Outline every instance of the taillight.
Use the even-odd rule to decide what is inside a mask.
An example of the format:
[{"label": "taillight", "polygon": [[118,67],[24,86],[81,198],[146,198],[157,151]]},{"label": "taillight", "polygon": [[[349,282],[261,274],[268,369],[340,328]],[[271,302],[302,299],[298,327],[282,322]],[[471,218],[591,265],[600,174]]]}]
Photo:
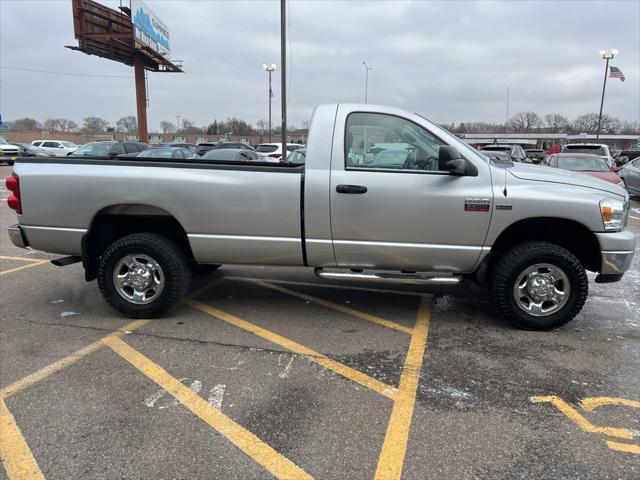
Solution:
[{"label": "taillight", "polygon": [[275,153],[267,155],[270,157],[277,158],[281,158],[282,156],[282,154],[280,153]]},{"label": "taillight", "polygon": [[15,210],[18,214],[22,214],[22,209],[20,193],[19,177],[14,174],[6,179],[6,186],[8,190],[13,193],[7,198],[7,201],[9,208]]}]

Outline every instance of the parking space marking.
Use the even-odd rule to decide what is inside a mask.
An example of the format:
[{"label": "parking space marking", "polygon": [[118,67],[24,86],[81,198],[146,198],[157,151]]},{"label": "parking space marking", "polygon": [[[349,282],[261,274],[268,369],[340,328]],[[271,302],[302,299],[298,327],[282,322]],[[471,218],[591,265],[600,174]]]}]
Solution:
[{"label": "parking space marking", "polygon": [[292,296],[314,303],[339,312],[352,316],[392,329],[408,334],[412,334],[412,329],[392,321],[338,304],[289,289],[275,285],[273,285],[268,282],[260,280],[246,280],[252,283]]},{"label": "parking space marking", "polygon": [[[308,282],[276,279],[252,277],[234,276],[228,276],[219,280],[252,281],[263,281],[272,284],[294,285],[325,288],[330,289],[349,290],[400,295],[419,297],[423,294],[420,292],[415,292],[403,290],[397,290],[377,288],[363,287],[348,285],[327,284],[321,283]],[[209,287],[206,287],[200,290],[205,290]],[[195,297],[197,295],[191,295]]]},{"label": "parking space marking", "polygon": [[34,259],[20,257],[8,256],[0,256],[0,260],[7,260],[24,262],[28,263],[26,265],[22,265],[18,267],[11,268],[7,270],[0,271],[0,276],[6,275],[15,272],[34,267],[50,262],[48,261],[50,260]]},{"label": "parking space marking", "polygon": [[627,444],[618,442],[610,441],[606,441],[607,446],[612,450],[640,455],[640,446],[632,444]]},{"label": "parking space marking", "polygon": [[[57,361],[52,363],[5,387],[0,390],[0,399],[5,398],[18,392],[69,366],[104,346],[101,339],[96,341]],[[107,337],[116,337],[118,338],[147,324],[151,320],[136,320],[120,328],[116,331],[108,334]]]},{"label": "parking space marking", "polygon": [[0,397],[0,458],[9,480],[44,480],[44,477],[27,444],[13,416],[7,407],[4,398]]},{"label": "parking space marking", "polygon": [[389,398],[394,398],[397,392],[397,389],[368,375],[329,358],[324,355],[294,341],[281,336],[271,331],[251,323],[194,299],[188,298],[185,303],[207,314],[224,321],[273,343],[281,346],[293,352],[304,356],[330,370],[365,387]]},{"label": "parking space marking", "polygon": [[278,479],[311,479],[312,477],[295,464],[261,440],[256,436],[235,422],[160,367],[119,338],[112,336],[107,336],[101,341],[165,390],[208,425],[217,431]]},{"label": "parking space marking", "polygon": [[640,409],[640,401],[631,400],[617,397],[591,397],[583,399],[580,403],[580,407],[585,411],[589,412],[601,406],[608,405],[621,405],[633,408],[637,408]]},{"label": "parking space marking", "polygon": [[415,402],[426,345],[432,304],[431,297],[423,296],[418,310],[417,317],[403,369],[397,394],[395,398],[382,449],[378,461],[375,478],[379,480],[387,480],[400,479],[402,473]]},{"label": "parking space marking", "polygon": [[555,395],[553,396],[540,396],[532,397],[530,401],[537,403],[550,403],[566,416],[573,421],[583,430],[590,433],[598,433],[613,437],[631,440],[633,439],[633,435],[631,431],[623,428],[605,427],[595,425],[590,422],[569,404],[561,398]]}]

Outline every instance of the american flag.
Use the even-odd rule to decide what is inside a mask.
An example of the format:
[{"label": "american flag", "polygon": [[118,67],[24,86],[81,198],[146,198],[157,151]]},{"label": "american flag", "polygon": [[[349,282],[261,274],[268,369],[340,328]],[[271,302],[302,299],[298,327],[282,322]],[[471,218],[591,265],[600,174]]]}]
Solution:
[{"label": "american flag", "polygon": [[610,71],[609,78],[619,78],[623,83],[625,79],[625,77],[623,73],[619,68],[614,66],[609,66]]}]

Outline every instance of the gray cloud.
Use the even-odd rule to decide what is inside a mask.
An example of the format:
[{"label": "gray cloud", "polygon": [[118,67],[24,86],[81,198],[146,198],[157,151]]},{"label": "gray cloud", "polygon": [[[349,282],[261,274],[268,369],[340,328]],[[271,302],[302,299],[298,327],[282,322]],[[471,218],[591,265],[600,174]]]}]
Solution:
[{"label": "gray cloud", "polygon": [[[364,58],[373,67],[369,79],[369,102],[388,104],[424,114],[437,122],[482,120],[504,122],[506,87],[511,89],[511,113],[521,110],[564,114],[570,117],[598,110],[604,65],[597,52],[601,47],[620,48],[621,54],[613,63],[624,71],[627,81],[609,80],[604,112],[622,119],[640,120],[640,1],[482,1],[289,1],[292,53],[290,107],[291,122],[299,125],[319,102],[361,102],[364,96]],[[267,89],[263,62],[279,63],[279,2],[270,0],[247,2],[150,0],[146,1],[171,29],[173,57],[185,61],[186,74],[149,74],[150,123],[153,128],[179,114],[201,125],[233,115],[253,121],[266,117]],[[132,68],[62,48],[75,44],[69,0],[0,0],[0,65],[66,72],[132,76]],[[83,116],[100,115],[112,121],[135,112],[133,78],[91,78],[40,74],[2,69],[0,83],[1,112],[4,118],[62,116],[80,121]],[[276,74],[274,112],[279,112],[279,79]],[[114,7],[120,2],[111,0],[101,2]]]}]

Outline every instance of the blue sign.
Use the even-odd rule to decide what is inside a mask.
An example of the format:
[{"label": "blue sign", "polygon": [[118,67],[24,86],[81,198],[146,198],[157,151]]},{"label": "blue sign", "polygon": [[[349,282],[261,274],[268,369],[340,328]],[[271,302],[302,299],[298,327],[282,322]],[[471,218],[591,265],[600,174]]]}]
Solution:
[{"label": "blue sign", "polygon": [[134,26],[134,35],[136,42],[151,49],[156,52],[164,56],[168,57],[170,53],[170,41],[169,30],[165,23],[161,21],[145,3],[140,0],[131,0],[132,22]]}]

